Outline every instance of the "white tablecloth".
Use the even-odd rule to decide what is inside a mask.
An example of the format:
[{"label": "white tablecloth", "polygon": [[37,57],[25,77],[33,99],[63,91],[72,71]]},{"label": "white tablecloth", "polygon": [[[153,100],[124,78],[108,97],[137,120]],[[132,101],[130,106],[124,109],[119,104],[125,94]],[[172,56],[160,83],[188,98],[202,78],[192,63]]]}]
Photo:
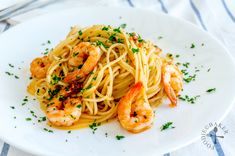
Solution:
[{"label": "white tablecloth", "polygon": [[[48,6],[33,10],[24,14],[12,18],[8,21],[11,25],[4,23],[0,23],[0,32],[12,27],[16,24],[21,23],[33,17],[53,11],[68,8],[86,6],[116,6],[127,7],[142,8],[158,12],[161,12],[187,20],[208,32],[216,37],[227,47],[235,58],[235,1],[233,0],[57,0],[59,1]],[[222,123],[229,129],[229,134],[227,134],[226,138],[220,141],[220,143],[223,152],[214,150],[210,150],[199,140],[191,144],[176,151],[167,154],[165,155],[180,156],[196,156],[200,155],[213,156],[217,155],[222,156],[224,152],[225,156],[231,156],[235,155],[235,106],[232,110]],[[3,148],[1,156],[31,156],[31,154],[28,154],[20,150],[5,144],[3,149],[4,142],[0,140],[0,150]],[[1,9],[13,3],[20,1],[21,0],[0,0],[0,9]],[[47,0],[40,0],[45,1]]]}]

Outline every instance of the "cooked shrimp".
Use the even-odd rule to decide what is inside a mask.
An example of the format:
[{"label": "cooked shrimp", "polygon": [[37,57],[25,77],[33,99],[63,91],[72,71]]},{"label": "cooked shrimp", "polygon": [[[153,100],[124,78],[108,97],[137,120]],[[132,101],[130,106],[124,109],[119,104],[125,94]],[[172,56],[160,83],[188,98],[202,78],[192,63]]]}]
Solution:
[{"label": "cooked shrimp", "polygon": [[134,133],[138,133],[143,131],[151,127],[154,118],[154,114],[152,109],[149,104],[145,102],[143,98],[140,97],[143,96],[144,88],[142,82],[139,82],[135,84],[125,96],[120,99],[118,106],[118,117],[120,124],[121,122],[122,127],[129,131]]},{"label": "cooked shrimp", "polygon": [[[82,65],[81,69],[77,69],[70,73],[65,77],[64,81],[68,83],[71,82],[78,80],[85,77],[88,74],[93,70],[100,58],[101,54],[100,50],[99,48],[92,45],[88,42],[80,42],[73,50],[73,56],[69,61],[68,63],[73,66],[78,66]],[[84,60],[86,60],[84,64],[83,65]]]},{"label": "cooked shrimp", "polygon": [[30,67],[30,69],[32,77],[40,79],[41,78],[45,78],[47,73],[47,71],[51,63],[50,62],[47,56],[45,56],[40,58],[36,58],[31,62]]},{"label": "cooked shrimp", "polygon": [[48,119],[53,125],[58,126],[70,126],[76,122],[77,121],[78,121],[81,115],[81,100],[78,98],[72,98],[68,97],[65,101],[60,101],[59,99],[55,98],[49,104],[46,114]]},{"label": "cooked shrimp", "polygon": [[165,91],[168,97],[171,102],[170,106],[173,107],[177,105],[177,97],[179,93],[182,89],[182,74],[179,69],[175,65],[171,64],[165,64],[167,65],[163,65],[162,70],[162,77],[164,88]]}]

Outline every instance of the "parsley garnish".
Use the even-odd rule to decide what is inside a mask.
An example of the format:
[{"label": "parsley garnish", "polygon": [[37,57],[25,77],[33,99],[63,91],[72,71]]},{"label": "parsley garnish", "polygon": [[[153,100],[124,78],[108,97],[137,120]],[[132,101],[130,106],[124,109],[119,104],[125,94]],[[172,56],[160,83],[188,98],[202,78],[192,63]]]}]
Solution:
[{"label": "parsley garnish", "polygon": [[216,88],[210,88],[212,89],[208,89],[206,92],[210,93],[211,92],[215,92],[216,90]]},{"label": "parsley garnish", "polygon": [[10,76],[14,75],[14,74],[7,71],[5,73]]},{"label": "parsley garnish", "polygon": [[139,51],[139,49],[137,48],[132,48],[132,52],[134,53],[138,53]]},{"label": "parsley garnish", "polygon": [[182,65],[187,68],[189,67],[190,63],[188,62],[184,63]]},{"label": "parsley garnish", "polygon": [[142,36],[138,35],[138,42],[144,42],[144,40],[140,37]]},{"label": "parsley garnish", "polygon": [[101,45],[106,48],[108,48],[108,46],[104,45],[104,43],[100,41],[97,41],[96,44],[97,46],[101,46]]},{"label": "parsley garnish", "polygon": [[108,31],[110,29],[107,27],[103,27],[102,30]]},{"label": "parsley garnish", "polygon": [[116,135],[116,139],[119,140],[123,139],[124,138],[126,137],[121,135]]},{"label": "parsley garnish", "polygon": [[37,118],[37,117],[34,112],[34,111],[31,110],[30,112],[33,117]]},{"label": "parsley garnish", "polygon": [[46,128],[45,128],[42,130],[49,132],[49,133],[53,133],[53,131]]},{"label": "parsley garnish", "polygon": [[111,35],[108,40],[110,41],[114,41],[116,38],[115,39],[116,34],[115,33]]},{"label": "parsley garnish", "polygon": [[195,48],[195,47],[194,43],[192,43],[190,48],[193,49],[191,48]]},{"label": "parsley garnish", "polygon": [[125,24],[121,24],[120,27],[123,29],[125,29],[127,25],[128,24],[123,23]]},{"label": "parsley garnish", "polygon": [[160,36],[158,38],[159,40],[163,38],[164,37]]},{"label": "parsley garnish", "polygon": [[80,108],[81,108],[82,105],[80,104],[75,107]]},{"label": "parsley garnish", "polygon": [[46,42],[49,44],[51,44],[51,41],[49,40]]},{"label": "parsley garnish", "polygon": [[15,109],[15,107],[14,106],[10,106],[11,109]]},{"label": "parsley garnish", "polygon": [[121,33],[120,28],[120,27],[113,29],[114,32]]},{"label": "parsley garnish", "polygon": [[183,96],[179,96],[179,99],[187,102],[191,104],[194,104],[198,97],[199,99],[200,95],[199,95],[192,97],[190,97],[187,95]]},{"label": "parsley garnish", "polygon": [[14,65],[13,65],[9,63],[9,65],[8,63],[9,67],[14,68]]},{"label": "parsley garnish", "polygon": [[173,59],[173,54],[169,53],[167,53],[167,57]]},{"label": "parsley garnish", "polygon": [[81,30],[79,30],[78,34],[81,36],[83,34]]},{"label": "parsley garnish", "polygon": [[96,121],[95,121],[90,125],[88,126],[93,130],[92,133],[94,134],[97,129],[97,127],[101,125],[101,123],[96,123]]},{"label": "parsley garnish", "polygon": [[190,81],[195,81],[196,75],[196,74],[193,75],[186,78],[183,78],[183,80],[187,83],[192,82]]},{"label": "parsley garnish", "polygon": [[172,122],[168,122],[164,124],[160,127],[161,132],[162,131],[170,128],[172,129],[175,128],[172,124],[174,123]]},{"label": "parsley garnish", "polygon": [[33,119],[29,118],[24,119],[27,121],[31,121]]},{"label": "parsley garnish", "polygon": [[46,117],[40,117],[40,119],[38,121],[39,123],[43,121],[46,121]]},{"label": "parsley garnish", "polygon": [[58,83],[61,79],[61,77],[59,77],[56,75],[52,75],[52,79],[51,84],[54,85]]},{"label": "parsley garnish", "polygon": [[60,90],[61,89],[57,88],[54,90],[49,89],[48,92],[48,93],[50,97],[49,96],[48,100],[51,100],[54,96],[58,94]]},{"label": "parsley garnish", "polygon": [[117,42],[120,43],[124,43],[124,41],[125,40],[121,39],[118,38]]}]

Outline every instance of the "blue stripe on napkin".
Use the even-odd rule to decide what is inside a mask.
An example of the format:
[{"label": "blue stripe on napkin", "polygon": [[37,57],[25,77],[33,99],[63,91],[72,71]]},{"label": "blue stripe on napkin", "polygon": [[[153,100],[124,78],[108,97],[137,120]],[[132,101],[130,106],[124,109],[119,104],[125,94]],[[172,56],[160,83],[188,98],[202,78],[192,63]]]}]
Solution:
[{"label": "blue stripe on napkin", "polygon": [[226,0],[221,0],[224,7],[227,13],[234,23],[235,23],[235,17],[231,12],[228,7],[225,1]]},{"label": "blue stripe on napkin", "polygon": [[131,0],[127,0],[128,4],[132,7],[134,7],[134,6]]},{"label": "blue stripe on napkin", "polygon": [[8,150],[9,152],[10,145],[6,143],[4,143],[1,153],[1,155],[0,156],[7,156],[8,154]]},{"label": "blue stripe on napkin", "polygon": [[166,7],[165,6],[164,2],[162,0],[158,0],[161,5],[161,8],[164,13],[168,13],[168,11]]},{"label": "blue stripe on napkin", "polygon": [[195,5],[192,0],[188,0],[190,1],[190,4],[197,17],[200,22],[200,23],[203,28],[203,29],[207,31],[207,29],[201,17],[201,15],[199,11]]},{"label": "blue stripe on napkin", "polygon": [[215,148],[217,152],[218,156],[224,156],[224,153],[222,148],[217,137],[216,138],[216,134],[214,130],[210,131],[209,135],[211,138]]}]

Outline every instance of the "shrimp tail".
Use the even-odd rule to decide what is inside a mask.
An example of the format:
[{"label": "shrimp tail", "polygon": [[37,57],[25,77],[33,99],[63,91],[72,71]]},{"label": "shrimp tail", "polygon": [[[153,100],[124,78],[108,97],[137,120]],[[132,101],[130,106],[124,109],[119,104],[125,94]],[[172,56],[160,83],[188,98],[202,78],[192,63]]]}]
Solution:
[{"label": "shrimp tail", "polygon": [[165,90],[168,94],[169,92],[168,97],[171,102],[169,105],[171,107],[176,107],[177,105],[177,97],[173,89],[169,86],[164,88],[166,89]]}]

